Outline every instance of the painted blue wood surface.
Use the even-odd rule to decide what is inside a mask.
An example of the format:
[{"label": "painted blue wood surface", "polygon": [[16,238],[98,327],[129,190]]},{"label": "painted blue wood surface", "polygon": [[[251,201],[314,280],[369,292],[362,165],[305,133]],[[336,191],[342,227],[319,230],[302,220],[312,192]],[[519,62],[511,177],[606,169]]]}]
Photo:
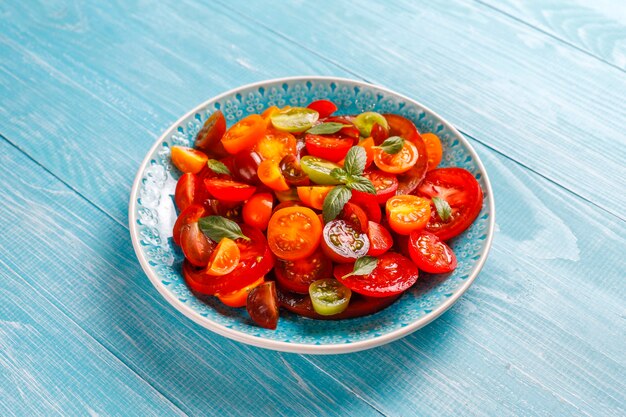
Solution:
[{"label": "painted blue wood surface", "polygon": [[[331,4],[316,8],[305,2],[276,7],[268,3],[222,2],[207,6],[192,1],[148,3],[13,2],[0,4],[0,130],[1,226],[0,373],[0,415],[86,414],[91,409],[102,415],[130,409],[138,414],[239,415],[622,415],[626,413],[626,311],[625,307],[626,200],[625,77],[622,69],[624,23],[616,12],[607,28],[586,25],[576,32],[577,18],[541,20],[546,12],[509,1],[503,5],[461,0],[452,2]],[[366,352],[336,357],[311,357],[263,351],[223,339],[189,322],[160,298],[136,263],[125,224],[129,188],[140,161],[156,136],[187,109],[221,91],[263,78],[308,73],[358,77],[399,90],[430,106],[468,133],[491,174],[496,199],[498,228],[491,256],[476,283],[456,306],[430,326],[398,342]],[[550,16],[588,16],[589,4],[559,1]],[[371,51],[374,40],[385,48]]]}]

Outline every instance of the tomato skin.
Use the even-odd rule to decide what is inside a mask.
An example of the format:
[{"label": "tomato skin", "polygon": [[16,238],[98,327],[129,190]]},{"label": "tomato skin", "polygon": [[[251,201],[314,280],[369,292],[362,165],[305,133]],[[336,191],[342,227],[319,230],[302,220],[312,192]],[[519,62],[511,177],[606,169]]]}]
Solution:
[{"label": "tomato skin", "polygon": [[252,289],[248,295],[246,304],[246,308],[252,320],[261,327],[271,329],[276,329],[278,321],[279,315],[278,301],[275,282],[268,281]]},{"label": "tomato skin", "polygon": [[431,203],[429,200],[411,195],[399,195],[391,198],[387,201],[386,206],[387,222],[394,232],[400,234],[407,235],[414,231],[425,228],[430,218],[431,212]]},{"label": "tomato skin", "polygon": [[363,209],[366,215],[367,219],[376,223],[380,223],[382,219],[382,212],[379,204],[376,203],[372,198],[359,201],[355,201],[354,196],[349,202],[356,204]]},{"label": "tomato skin", "polygon": [[310,181],[308,176],[302,169],[297,159],[294,155],[285,155],[281,160],[279,164],[280,170],[288,185],[293,186],[302,186],[309,185]]},{"label": "tomato skin", "polygon": [[180,146],[172,146],[171,151],[171,159],[173,164],[183,173],[193,173],[195,174],[201,171],[206,165],[208,158],[206,154],[198,150],[192,148]]},{"label": "tomato skin", "polygon": [[337,106],[332,102],[328,100],[318,100],[310,103],[307,107],[318,112],[320,119],[328,117],[338,110]]},{"label": "tomato skin", "polygon": [[368,218],[364,210],[356,204],[348,202],[344,206],[338,217],[340,219],[345,221],[353,226],[357,230],[364,232],[366,232],[368,228]]},{"label": "tomato skin", "polygon": [[264,135],[266,128],[266,122],[260,115],[254,114],[242,119],[226,131],[221,140],[224,147],[230,154],[236,154],[242,151],[252,148]]},{"label": "tomato skin", "polygon": [[387,297],[399,294],[407,290],[417,281],[419,273],[417,268],[413,262],[400,254],[388,252],[380,256],[376,267],[372,273],[363,276],[355,275],[346,277],[344,276],[353,271],[354,264],[342,264],[335,266],[334,273],[335,278],[337,279],[354,292],[371,297]]},{"label": "tomato skin", "polygon": [[258,176],[262,183],[271,189],[277,191],[288,191],[290,188],[285,179],[282,173],[277,161],[273,159],[268,159],[261,162],[257,172]]},{"label": "tomato skin", "polygon": [[282,259],[291,260],[301,259],[309,256],[318,248],[321,238],[322,226],[316,213],[306,207],[293,206],[278,210],[272,216],[268,225],[267,238],[270,249],[276,256]]},{"label": "tomato skin", "polygon": [[325,255],[334,262],[341,263],[348,263],[353,262],[358,258],[366,255],[370,247],[370,243],[364,231],[358,230],[351,224],[339,219],[335,219],[327,223],[324,227],[322,235],[322,249]]},{"label": "tomato skin", "polygon": [[417,195],[430,199],[437,196],[447,201],[451,208],[451,218],[447,223],[442,221],[432,205],[430,219],[426,227],[426,231],[431,232],[444,241],[451,239],[466,230],[473,222],[479,214],[483,204],[483,192],[478,182],[470,172],[461,168],[437,168],[427,173],[425,178],[416,191]]},{"label": "tomato skin", "polygon": [[181,212],[194,203],[196,193],[197,183],[197,178],[195,174],[191,173],[184,173],[179,179],[176,186],[174,198],[176,206]]},{"label": "tomato skin", "polygon": [[233,175],[234,179],[251,184],[256,185],[260,183],[260,182],[257,172],[259,166],[263,159],[260,154],[254,151],[245,150],[231,157],[230,167],[228,161],[222,161],[229,169]]},{"label": "tomato skin", "polygon": [[379,145],[386,140],[389,136],[389,129],[386,128],[382,126],[377,123],[375,123],[372,127],[371,133],[370,135],[375,145]]},{"label": "tomato skin", "polygon": [[374,149],[374,162],[378,168],[384,172],[396,174],[404,173],[410,170],[417,162],[419,156],[417,151],[417,147],[410,141],[405,141],[403,148],[396,154],[391,155],[378,148]]},{"label": "tomato skin", "polygon": [[213,197],[221,201],[232,202],[238,202],[247,200],[255,193],[256,187],[229,179],[224,179],[214,178],[212,179],[205,179],[204,182],[207,190]]},{"label": "tomato skin", "polygon": [[410,256],[419,269],[425,272],[438,274],[441,273],[448,273],[454,270],[457,265],[457,259],[452,249],[435,235],[424,231],[411,233],[408,245]]},{"label": "tomato skin", "polygon": [[272,213],[274,200],[272,195],[268,193],[260,193],[254,195],[244,203],[242,213],[244,222],[249,225],[257,228],[261,230],[266,230]]},{"label": "tomato skin", "polygon": [[376,170],[373,170],[362,174],[372,182],[377,192],[375,196],[367,193],[355,190],[352,191],[352,198],[359,203],[367,201],[372,201],[372,198],[378,204],[385,204],[388,199],[396,194],[398,187],[398,181],[395,175]]},{"label": "tomato skin", "polygon": [[309,154],[316,157],[323,158],[332,162],[336,162],[342,160],[352,146],[354,141],[350,138],[345,139],[337,137],[311,134],[307,134],[305,137],[306,148]]},{"label": "tomato skin", "polygon": [[301,186],[297,188],[298,196],[302,202],[306,205],[310,207],[318,210],[322,210],[323,206],[323,202],[328,193],[335,187],[332,186]]},{"label": "tomato skin", "polygon": [[423,140],[426,147],[427,154],[428,160],[428,165],[427,170],[430,171],[436,168],[441,163],[443,151],[441,142],[438,136],[432,133],[426,133],[421,135]]},{"label": "tomato skin", "polygon": [[209,117],[197,135],[194,144],[195,148],[200,150],[213,157],[219,159],[228,155],[221,142],[221,140],[226,130],[226,121],[223,113],[219,110],[217,110]]},{"label": "tomato skin", "polygon": [[207,265],[212,254],[215,248],[215,243],[205,236],[203,232],[201,231],[197,222],[193,222],[183,225],[181,228],[180,237],[181,247],[187,260],[196,266],[203,267]]},{"label": "tomato skin", "polygon": [[369,221],[367,232],[367,235],[370,242],[370,248],[367,255],[372,256],[377,256],[381,255],[389,250],[393,245],[393,239],[391,235],[387,229],[383,226],[379,224],[372,221]]},{"label": "tomato skin", "polygon": [[197,222],[200,218],[205,216],[206,211],[204,207],[200,205],[196,204],[191,204],[180,213],[173,227],[173,234],[172,236],[175,243],[180,246],[181,242],[180,236],[182,227],[187,224]]},{"label": "tomato skin", "polygon": [[215,294],[221,302],[227,306],[237,308],[246,306],[248,294],[250,293],[252,289],[264,283],[266,278],[262,277],[253,283],[239,290],[228,293],[222,294]]},{"label": "tomato skin", "polygon": [[277,282],[282,289],[292,292],[304,294],[308,294],[309,286],[311,283],[319,279],[328,278],[332,276],[332,264],[319,248],[313,254],[306,258],[291,261],[285,260],[277,260],[276,265],[274,270]]}]

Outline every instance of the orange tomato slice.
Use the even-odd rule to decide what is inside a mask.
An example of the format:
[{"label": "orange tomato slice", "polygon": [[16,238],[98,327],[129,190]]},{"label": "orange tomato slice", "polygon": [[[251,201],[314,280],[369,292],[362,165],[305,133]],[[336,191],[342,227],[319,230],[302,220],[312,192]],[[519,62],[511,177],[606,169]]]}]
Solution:
[{"label": "orange tomato slice", "polygon": [[231,239],[227,238],[223,238],[219,243],[211,255],[205,273],[212,276],[220,276],[225,275],[233,271],[237,266],[240,260],[240,250],[237,244]]},{"label": "orange tomato slice", "polygon": [[254,114],[244,118],[228,129],[225,133],[221,140],[224,147],[230,154],[236,154],[241,151],[252,148],[262,137],[264,135],[266,128],[266,122],[259,114]]},{"label": "orange tomato slice", "polygon": [[440,163],[442,159],[442,154],[443,152],[441,142],[438,136],[432,133],[426,133],[421,135],[426,147],[427,154],[428,160],[427,170],[429,171],[435,169]]},{"label": "orange tomato slice", "polygon": [[317,248],[321,240],[322,230],[322,224],[314,211],[306,207],[296,206],[291,206],[276,211],[270,220],[267,231],[267,236],[268,244],[272,252],[278,257],[282,259],[291,260],[301,259],[310,256]]},{"label": "orange tomato slice", "polygon": [[286,181],[281,171],[277,161],[273,159],[266,159],[260,163],[257,169],[257,174],[261,182],[273,190],[278,191],[285,191],[289,190],[289,186]]},{"label": "orange tomato slice", "polygon": [[419,197],[412,195],[400,195],[389,198],[386,203],[386,209],[387,219],[390,227],[398,234],[407,235],[414,231],[425,228],[430,218],[431,211],[430,204],[430,200],[425,198]]},{"label": "orange tomato slice", "polygon": [[263,159],[273,159],[279,161],[285,156],[290,154],[294,156],[297,152],[297,142],[295,137],[291,134],[287,132],[275,131],[267,131],[255,146],[255,151],[260,154]]},{"label": "orange tomato slice", "polygon": [[306,205],[310,207],[318,210],[322,210],[323,206],[324,199],[328,194],[335,186],[301,186],[297,188],[298,196],[302,202]]},{"label": "orange tomato slice", "polygon": [[246,306],[247,298],[250,291],[265,282],[265,278],[262,277],[253,283],[245,287],[227,294],[216,294],[219,300],[224,304],[231,307],[242,307]]},{"label": "orange tomato slice", "polygon": [[195,174],[199,172],[205,167],[208,160],[207,155],[200,151],[188,147],[176,146],[172,146],[171,151],[171,158],[172,162],[178,169],[184,173],[193,173]]},{"label": "orange tomato slice", "polygon": [[417,148],[412,142],[405,140],[402,150],[395,154],[390,154],[378,148],[374,148],[374,162],[379,169],[385,172],[396,174],[404,173],[411,169],[417,162],[419,155]]}]

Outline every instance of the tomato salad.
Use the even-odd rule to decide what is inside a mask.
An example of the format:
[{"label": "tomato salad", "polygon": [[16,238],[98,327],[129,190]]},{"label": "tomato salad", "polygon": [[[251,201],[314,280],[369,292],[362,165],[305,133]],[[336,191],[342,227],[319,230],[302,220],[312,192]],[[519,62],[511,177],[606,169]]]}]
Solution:
[{"label": "tomato salad", "polygon": [[173,241],[181,247],[185,257],[182,273],[187,284],[196,293],[213,296],[230,307],[246,307],[253,321],[263,327],[274,329],[277,325],[280,307],[300,315],[317,319],[342,319],[368,315],[387,307],[416,282],[420,271],[431,273],[449,273],[458,266],[455,254],[446,242],[468,228],[480,212],[483,200],[482,190],[472,174],[462,168],[437,168],[443,156],[440,139],[433,133],[421,134],[410,120],[398,115],[367,112],[356,115],[335,115],[337,106],[328,100],[318,100],[305,107],[271,107],[262,113],[248,116],[229,127],[221,111],[214,112],[198,133],[194,148],[172,146],[171,161],[183,174],[176,185],[175,200],[179,214],[173,229]]}]

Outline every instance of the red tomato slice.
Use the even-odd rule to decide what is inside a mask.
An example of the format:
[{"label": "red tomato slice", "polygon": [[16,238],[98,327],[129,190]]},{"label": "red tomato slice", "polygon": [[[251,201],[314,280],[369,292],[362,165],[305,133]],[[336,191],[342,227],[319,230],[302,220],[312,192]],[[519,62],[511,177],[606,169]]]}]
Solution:
[{"label": "red tomato slice", "polygon": [[244,201],[250,198],[256,190],[256,187],[228,179],[211,178],[213,179],[205,179],[204,182],[207,190],[213,197],[221,201],[235,202]]},{"label": "red tomato slice", "polygon": [[310,155],[326,159],[333,162],[337,162],[343,159],[346,155],[348,151],[353,145],[353,141],[350,137],[346,139],[332,136],[326,136],[310,134],[307,134],[305,138],[306,149]]},{"label": "red tomato slice", "polygon": [[414,232],[410,235],[408,248],[411,258],[420,270],[431,273],[447,273],[453,271],[457,265],[457,260],[455,255],[451,248],[432,233],[422,231],[420,232]]},{"label": "red tomato slice", "polygon": [[220,110],[216,110],[207,120],[197,135],[194,146],[198,149],[218,159],[227,156],[228,152],[224,148],[221,142],[221,140],[226,130],[226,121],[223,114]]},{"label": "red tomato slice", "polygon": [[187,173],[182,175],[178,181],[176,186],[174,199],[177,207],[181,212],[183,211],[194,202],[196,192],[197,182],[197,178],[195,174],[191,173]]},{"label": "red tomato slice", "polygon": [[357,275],[342,278],[354,269],[354,264],[340,264],[335,267],[334,272],[334,277],[354,292],[364,295],[374,297],[387,297],[399,294],[405,291],[413,285],[418,280],[418,269],[412,261],[403,256],[396,253],[388,252],[379,257],[377,265],[373,272],[368,275],[361,276]]},{"label": "red tomato slice", "polygon": [[357,230],[361,231],[366,232],[368,228],[368,218],[364,210],[356,204],[348,202],[344,206],[338,217],[340,219],[345,221],[353,226]]},{"label": "red tomato slice", "polygon": [[173,227],[173,241],[178,245],[182,244],[180,239],[182,227],[187,224],[196,222],[202,217],[204,217],[206,212],[204,207],[196,204],[192,204],[180,213]]},{"label": "red tomato slice", "polygon": [[376,196],[363,192],[355,190],[352,191],[352,199],[358,203],[370,201],[374,201],[378,204],[385,204],[388,199],[396,194],[398,187],[398,181],[395,175],[376,170],[373,170],[362,174],[372,182],[377,192]]},{"label": "red tomato slice", "polygon": [[337,106],[332,102],[328,100],[318,100],[310,103],[307,107],[318,112],[320,120],[321,119],[328,117],[338,110]]},{"label": "red tomato slice", "polygon": [[212,276],[205,273],[204,269],[196,268],[186,260],[183,264],[183,275],[189,287],[194,291],[207,295],[224,294],[238,290],[250,285],[269,272],[274,267],[274,258],[267,244],[265,237],[261,231],[245,224],[240,226],[244,235],[248,237],[248,241],[239,238],[236,242],[240,250],[240,260],[236,267],[231,273],[221,276]]},{"label": "red tomato slice", "polygon": [[389,126],[389,136],[400,136],[407,140],[411,141],[415,145],[417,150],[418,158],[415,164],[410,170],[398,176],[399,185],[398,186],[397,194],[408,194],[414,191],[422,180],[428,167],[428,154],[423,140],[414,124],[409,120],[401,116],[392,114],[384,114]]},{"label": "red tomato slice", "polygon": [[478,182],[470,172],[461,168],[439,168],[429,171],[417,190],[415,194],[428,198],[439,197],[447,201],[451,208],[451,217],[448,222],[443,222],[439,216],[432,202],[430,219],[425,230],[432,233],[444,241],[454,237],[466,230],[473,222],[479,214],[483,203],[483,192]]},{"label": "red tomato slice", "polygon": [[332,277],[332,264],[330,260],[324,256],[321,250],[318,249],[309,257],[297,260],[277,260],[275,270],[276,279],[280,287],[285,290],[297,293],[308,294],[309,286],[312,282],[321,279]]},{"label": "red tomato slice", "polygon": [[370,242],[370,248],[367,255],[372,256],[377,256],[381,255],[386,252],[392,247],[393,243],[393,239],[389,231],[383,226],[375,222],[369,221],[368,230],[367,234]]}]

